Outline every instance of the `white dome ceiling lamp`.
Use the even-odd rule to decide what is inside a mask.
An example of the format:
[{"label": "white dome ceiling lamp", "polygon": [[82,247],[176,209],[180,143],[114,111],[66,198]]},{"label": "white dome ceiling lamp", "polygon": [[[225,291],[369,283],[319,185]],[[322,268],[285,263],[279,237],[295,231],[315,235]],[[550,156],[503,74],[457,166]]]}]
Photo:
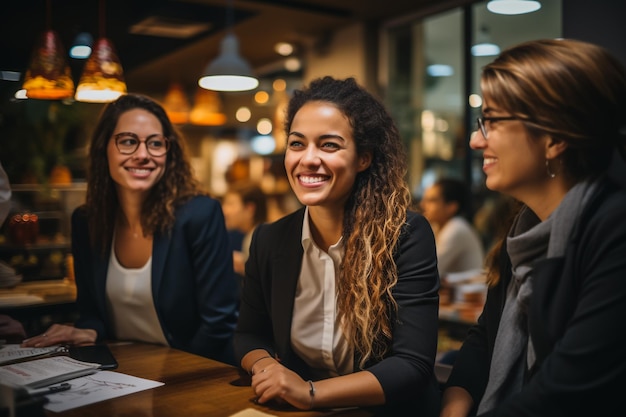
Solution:
[{"label": "white dome ceiling lamp", "polygon": [[237,39],[232,30],[232,17],[233,11],[232,0],[230,0],[228,6],[227,33],[222,41],[221,46],[220,53],[217,58],[208,64],[198,82],[199,86],[205,89],[219,91],[245,91],[254,89],[259,85],[259,81],[254,75],[252,69],[246,60],[239,55],[239,44]]},{"label": "white dome ceiling lamp", "polygon": [[471,54],[476,57],[485,57],[498,55],[500,52],[500,47],[496,44],[492,42],[490,38],[488,29],[486,26],[482,26],[478,34],[477,39],[478,42],[471,47]]},{"label": "white dome ceiling lamp", "polygon": [[542,7],[540,1],[528,0],[490,0],[487,5],[487,9],[491,12],[497,14],[514,15],[530,13],[538,10]]}]

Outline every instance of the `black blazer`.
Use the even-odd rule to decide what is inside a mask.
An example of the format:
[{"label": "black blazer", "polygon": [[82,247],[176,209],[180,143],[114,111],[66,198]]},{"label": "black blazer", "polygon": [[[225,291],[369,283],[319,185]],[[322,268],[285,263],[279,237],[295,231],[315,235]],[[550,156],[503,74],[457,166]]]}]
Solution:
[{"label": "black blazer", "polygon": [[[522,391],[485,416],[612,416],[625,414],[622,398],[626,384],[626,333],[622,325],[626,313],[626,192],[607,180],[602,183],[585,208],[569,242],[564,257],[543,260],[534,265],[533,291],[529,307],[529,331],[537,357],[535,367],[529,371]],[[485,390],[497,330],[505,300],[506,290],[511,279],[511,265],[505,250],[501,254],[501,282],[489,290],[485,307],[477,325],[471,329],[463,345],[447,383],[448,386],[461,386],[469,391],[477,407]]]},{"label": "black blazer", "polygon": [[[437,344],[439,279],[437,269],[434,239],[430,226],[423,216],[410,212],[395,258],[399,274],[398,282],[392,292],[398,304],[398,312],[393,330],[393,343],[391,351],[385,359],[377,363],[371,363],[366,367],[379,381],[385,394],[387,406],[381,409],[382,414],[399,415],[405,413],[422,416],[438,416],[439,402],[438,392],[433,370]],[[292,350],[290,342],[293,306],[303,255],[301,240],[304,212],[303,208],[274,223],[259,226],[253,235],[241,300],[240,316],[235,336],[236,357],[239,362],[251,350],[261,348],[280,358],[282,364],[298,373],[304,379],[311,379],[308,365]]]},{"label": "black blazer", "polygon": [[[155,307],[163,332],[170,346],[193,353],[233,364],[232,338],[238,315],[238,291],[233,272],[232,259],[220,204],[215,199],[199,195],[177,209],[175,222],[170,234],[156,234],[153,241],[152,262],[152,290]],[[80,317],[76,323],[77,327],[95,329],[99,340],[114,338],[105,298],[108,264],[111,251],[110,246],[103,257],[91,246],[88,233],[86,212],[79,206],[72,215],[72,250],[74,259],[77,288],[77,300]]]}]

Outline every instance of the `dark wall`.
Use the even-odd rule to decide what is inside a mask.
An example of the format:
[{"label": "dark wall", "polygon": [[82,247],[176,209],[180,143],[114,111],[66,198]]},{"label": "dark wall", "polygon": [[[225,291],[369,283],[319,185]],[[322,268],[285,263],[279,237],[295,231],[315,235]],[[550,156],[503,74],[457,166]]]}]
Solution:
[{"label": "dark wall", "polygon": [[590,42],[606,47],[626,66],[626,1],[620,0],[563,0],[563,37],[572,38]]}]

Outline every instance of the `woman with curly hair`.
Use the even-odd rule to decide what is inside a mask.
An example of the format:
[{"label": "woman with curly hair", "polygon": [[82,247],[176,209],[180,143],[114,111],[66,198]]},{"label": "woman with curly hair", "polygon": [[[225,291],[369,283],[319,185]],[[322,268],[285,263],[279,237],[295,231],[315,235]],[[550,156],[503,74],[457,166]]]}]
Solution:
[{"label": "woman with curly hair", "polygon": [[25,341],[24,346],[47,346],[61,343],[88,344],[105,339],[135,340],[169,346],[226,362],[233,362],[232,337],[237,318],[238,291],[228,247],[228,239],[220,203],[204,193],[194,177],[185,152],[183,139],[168,119],[164,110],[158,103],[145,96],[128,94],[107,105],[95,129],[90,145],[86,204],[76,209],[72,217],[72,249],[78,294],[77,301],[80,317],[74,326],[54,324],[47,332]]},{"label": "woman with curly hair", "polygon": [[438,415],[439,397],[433,371],[437,340],[439,282],[433,233],[425,218],[408,210],[412,200],[405,179],[407,167],[404,150],[397,128],[382,104],[352,79],[341,80],[325,77],[312,82],[309,87],[295,92],[288,106],[286,117],[287,148],[285,155],[285,168],[293,191],[304,207],[274,223],[259,226],[253,235],[243,288],[238,325],[235,336],[235,351],[242,368],[252,375],[251,384],[259,403],[286,402],[299,409],[361,406],[386,415]]}]

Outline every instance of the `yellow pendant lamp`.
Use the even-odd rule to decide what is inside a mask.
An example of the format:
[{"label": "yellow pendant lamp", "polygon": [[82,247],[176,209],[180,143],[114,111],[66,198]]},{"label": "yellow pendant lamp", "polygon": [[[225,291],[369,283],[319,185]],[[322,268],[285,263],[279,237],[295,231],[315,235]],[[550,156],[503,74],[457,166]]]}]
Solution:
[{"label": "yellow pendant lamp", "polygon": [[83,102],[102,103],[111,102],[127,92],[127,88],[124,79],[123,70],[122,66],[112,42],[104,36],[104,0],[100,0],[100,31],[101,37],[96,41],[92,52],[86,63],[76,91],[75,100]]},{"label": "yellow pendant lamp", "polygon": [[26,91],[26,96],[33,99],[56,100],[71,98],[74,93],[74,83],[72,79],[70,68],[66,61],[64,48],[56,31],[49,29],[51,12],[50,0],[47,0],[47,11],[48,29],[40,37],[31,58],[30,64],[25,74],[24,80],[22,88]]},{"label": "yellow pendant lamp", "polygon": [[163,100],[163,106],[171,122],[175,124],[184,124],[189,121],[190,107],[191,107],[184,90],[179,82],[172,82]]},{"label": "yellow pendant lamp", "polygon": [[226,123],[226,115],[223,113],[221,100],[218,92],[211,90],[207,90],[202,88],[198,88],[196,93],[194,106],[191,111],[189,119],[192,124],[206,126],[219,126]]}]

